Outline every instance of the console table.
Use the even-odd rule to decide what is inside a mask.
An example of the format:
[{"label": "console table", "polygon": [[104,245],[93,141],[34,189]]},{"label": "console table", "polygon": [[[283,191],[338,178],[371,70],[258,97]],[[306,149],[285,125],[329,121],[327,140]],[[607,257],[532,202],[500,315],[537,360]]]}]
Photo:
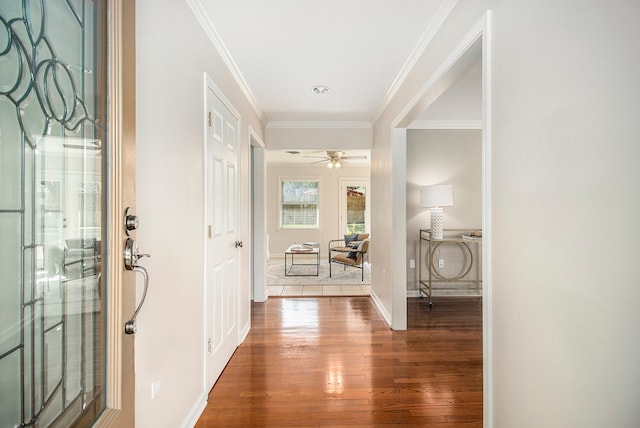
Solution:
[{"label": "console table", "polygon": [[[475,229],[444,229],[444,239],[432,239],[430,229],[421,229],[419,240],[419,273],[418,290],[422,301],[426,296],[430,305],[433,305],[432,298],[432,287],[434,283],[473,283],[480,287],[482,280],[481,265],[478,266],[478,278],[473,278],[469,277],[472,267],[478,263],[474,260],[472,248],[475,244],[478,254],[481,254],[482,245],[482,237],[471,236],[479,230]],[[447,277],[440,273],[436,260],[434,262],[434,252],[443,244],[459,245],[466,257],[466,262],[459,273],[451,277]],[[423,264],[426,264],[426,273],[423,273]],[[423,255],[426,253],[427,256],[423,263]]]},{"label": "console table", "polygon": [[[302,249],[298,244],[294,244],[285,250],[285,276],[319,276],[319,272],[320,256],[319,247],[309,247]],[[296,274],[290,272],[294,266],[316,266],[315,273]],[[295,263],[294,258],[295,255],[308,257],[304,257],[307,261],[311,258],[312,263]],[[287,266],[290,255],[291,262],[289,266]]]}]

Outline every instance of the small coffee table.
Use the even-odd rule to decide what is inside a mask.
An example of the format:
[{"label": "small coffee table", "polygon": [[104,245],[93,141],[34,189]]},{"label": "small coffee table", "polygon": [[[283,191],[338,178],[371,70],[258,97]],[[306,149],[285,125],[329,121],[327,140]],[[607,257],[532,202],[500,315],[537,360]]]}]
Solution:
[{"label": "small coffee table", "polygon": [[[301,246],[297,244],[292,244],[285,252],[285,276],[319,276],[319,270],[320,258],[319,247]],[[307,273],[301,274],[291,273],[291,271],[294,266],[315,266],[316,270],[315,274],[311,273]],[[302,256],[307,261],[311,260],[311,261],[315,260],[315,263],[296,263],[294,259],[295,256]],[[291,256],[291,261],[288,267],[289,256]],[[297,258],[300,260],[300,257]]]}]

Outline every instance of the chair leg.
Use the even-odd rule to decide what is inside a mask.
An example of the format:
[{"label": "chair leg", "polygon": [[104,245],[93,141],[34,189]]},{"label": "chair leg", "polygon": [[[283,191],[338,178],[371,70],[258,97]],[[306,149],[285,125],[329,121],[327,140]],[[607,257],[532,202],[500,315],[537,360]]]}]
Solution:
[{"label": "chair leg", "polygon": [[332,267],[331,258],[329,261],[330,277],[331,279],[332,275]]}]

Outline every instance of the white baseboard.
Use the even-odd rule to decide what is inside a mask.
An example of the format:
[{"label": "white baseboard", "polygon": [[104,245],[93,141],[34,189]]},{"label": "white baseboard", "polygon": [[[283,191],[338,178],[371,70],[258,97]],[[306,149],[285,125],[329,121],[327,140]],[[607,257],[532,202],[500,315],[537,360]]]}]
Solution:
[{"label": "white baseboard", "polygon": [[420,294],[418,290],[407,290],[407,298],[413,298],[420,297],[421,294]]},{"label": "white baseboard", "polygon": [[373,289],[371,289],[370,292],[370,297],[373,301],[375,306],[380,314],[386,322],[391,329],[391,321],[392,319],[390,314],[386,309]]},{"label": "white baseboard", "polygon": [[[443,289],[435,289],[434,287],[432,297],[482,297],[482,290],[472,289],[449,289],[451,290]],[[412,289],[407,291],[407,298],[417,298],[423,296],[418,290]]]},{"label": "white baseboard", "polygon": [[239,344],[242,344],[245,340],[249,333],[251,328],[251,323],[249,322],[248,321],[242,329],[239,335]]},{"label": "white baseboard", "polygon": [[196,424],[206,407],[207,403],[207,394],[203,392],[198,398],[192,407],[189,413],[186,417],[181,425],[181,428],[193,428]]}]

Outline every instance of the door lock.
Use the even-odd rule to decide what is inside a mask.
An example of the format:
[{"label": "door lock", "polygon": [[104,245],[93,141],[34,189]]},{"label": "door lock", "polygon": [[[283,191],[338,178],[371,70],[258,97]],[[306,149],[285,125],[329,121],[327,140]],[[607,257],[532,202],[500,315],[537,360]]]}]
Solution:
[{"label": "door lock", "polygon": [[235,248],[242,248],[243,246],[243,242],[241,241],[235,241]]},{"label": "door lock", "polygon": [[127,236],[130,236],[131,232],[139,228],[139,219],[137,215],[133,214],[133,211],[131,207],[127,207],[125,211],[125,216],[124,220],[125,232]]}]

